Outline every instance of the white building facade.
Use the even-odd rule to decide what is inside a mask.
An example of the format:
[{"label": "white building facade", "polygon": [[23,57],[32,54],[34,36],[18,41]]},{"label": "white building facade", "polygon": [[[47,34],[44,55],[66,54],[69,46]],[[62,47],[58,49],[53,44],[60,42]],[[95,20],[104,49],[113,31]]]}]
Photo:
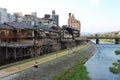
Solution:
[{"label": "white building facade", "polygon": [[7,16],[8,18],[8,22],[14,22],[15,21],[15,17],[11,14],[9,12]]},{"label": "white building facade", "polygon": [[15,22],[22,22],[23,20],[23,15],[20,11],[20,13],[15,13],[13,14],[15,18]]},{"label": "white building facade", "polygon": [[8,22],[8,16],[7,9],[4,8],[0,8],[0,23],[3,24],[4,22]]}]

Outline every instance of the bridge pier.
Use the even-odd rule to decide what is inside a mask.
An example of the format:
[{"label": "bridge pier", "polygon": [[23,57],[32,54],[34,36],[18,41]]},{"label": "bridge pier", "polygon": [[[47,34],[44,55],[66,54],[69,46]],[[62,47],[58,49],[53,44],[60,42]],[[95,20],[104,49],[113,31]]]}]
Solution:
[{"label": "bridge pier", "polygon": [[120,39],[115,39],[115,44],[120,44]]},{"label": "bridge pier", "polygon": [[99,44],[99,39],[96,39],[96,44]]}]

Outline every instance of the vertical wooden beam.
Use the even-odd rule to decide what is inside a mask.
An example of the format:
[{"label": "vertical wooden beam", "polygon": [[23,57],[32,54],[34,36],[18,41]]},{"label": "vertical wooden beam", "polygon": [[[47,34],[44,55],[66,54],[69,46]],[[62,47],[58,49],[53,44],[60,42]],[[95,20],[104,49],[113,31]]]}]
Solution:
[{"label": "vertical wooden beam", "polygon": [[16,55],[16,48],[14,48],[14,58],[15,60],[17,56]]},{"label": "vertical wooden beam", "polygon": [[28,51],[26,46],[25,50],[25,54],[27,54],[28,56]]},{"label": "vertical wooden beam", "polygon": [[16,33],[16,39],[18,42],[19,34],[19,30],[17,30]]},{"label": "vertical wooden beam", "polygon": [[6,46],[6,61],[8,58],[8,48]]},{"label": "vertical wooden beam", "polygon": [[22,51],[23,55],[22,53],[23,59],[25,54],[26,56],[25,52],[25,48],[23,46]]}]

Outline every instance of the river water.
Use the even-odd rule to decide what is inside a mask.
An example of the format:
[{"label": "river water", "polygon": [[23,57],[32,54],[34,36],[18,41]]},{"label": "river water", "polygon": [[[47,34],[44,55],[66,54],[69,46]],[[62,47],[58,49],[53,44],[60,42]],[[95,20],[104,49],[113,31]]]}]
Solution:
[{"label": "river water", "polygon": [[115,55],[114,51],[120,49],[120,45],[110,44],[100,44],[98,45],[97,46],[98,50],[97,51],[93,57],[87,61],[85,65],[87,68],[87,70],[89,74],[88,74],[92,80],[120,80],[120,75],[118,75],[114,74],[109,71],[109,67],[112,66],[112,63],[118,60],[119,58],[120,60],[120,55]]}]

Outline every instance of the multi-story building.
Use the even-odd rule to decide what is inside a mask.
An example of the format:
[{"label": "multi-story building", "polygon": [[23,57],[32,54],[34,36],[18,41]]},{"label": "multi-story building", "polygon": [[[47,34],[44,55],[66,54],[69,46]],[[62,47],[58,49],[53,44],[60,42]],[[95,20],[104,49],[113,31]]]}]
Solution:
[{"label": "multi-story building", "polygon": [[80,21],[75,18],[74,15],[74,14],[69,13],[68,24],[68,26],[76,29],[80,31],[81,25]]},{"label": "multi-story building", "polygon": [[40,18],[39,21],[39,26],[42,27],[50,28],[54,26],[54,27],[58,27],[57,26],[56,22],[52,19],[49,18],[49,15],[45,15],[45,17],[44,18]]},{"label": "multi-story building", "polygon": [[55,21],[58,27],[59,25],[59,15],[56,15],[55,10],[53,10],[52,13],[52,17],[53,21]]},{"label": "multi-story building", "polygon": [[75,29],[74,33],[77,33],[74,35],[78,37],[79,36],[80,36],[81,25],[80,21],[75,18],[74,15],[74,14],[69,13],[68,23],[68,27]]},{"label": "multi-story building", "polygon": [[15,18],[12,14],[8,13],[7,17],[8,15],[8,22],[14,22],[15,20]]},{"label": "multi-story building", "polygon": [[15,22],[22,22],[23,20],[23,14],[21,13],[15,13],[13,14],[15,18]]},{"label": "multi-story building", "polygon": [[7,9],[3,8],[0,8],[0,22],[1,24],[5,22],[9,22],[8,21]]},{"label": "multi-story building", "polygon": [[23,22],[28,24],[29,25],[34,26],[38,25],[38,21],[37,14],[36,12],[31,12],[33,13],[24,15],[24,17]]},{"label": "multi-story building", "polygon": [[20,22],[25,23],[31,26],[35,26],[38,25],[38,21],[37,14],[36,12],[32,12],[31,14],[27,14],[23,15],[22,13],[14,13],[15,18],[15,22]]}]

